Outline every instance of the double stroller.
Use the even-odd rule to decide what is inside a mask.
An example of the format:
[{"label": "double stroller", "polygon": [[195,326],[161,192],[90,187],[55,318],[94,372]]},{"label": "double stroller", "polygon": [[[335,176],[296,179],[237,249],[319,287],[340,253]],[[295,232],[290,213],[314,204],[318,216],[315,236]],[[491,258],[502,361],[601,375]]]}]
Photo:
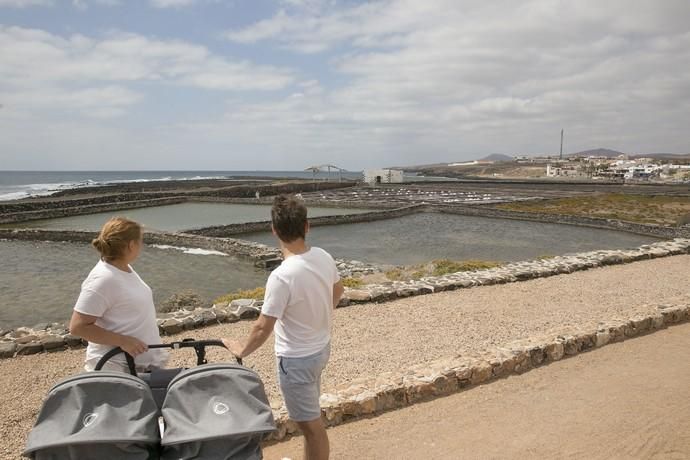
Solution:
[{"label": "double stroller", "polygon": [[130,373],[103,371],[102,367],[109,359],[123,351],[117,347],[107,353],[96,366],[97,372],[88,372],[67,378],[53,386],[44,402],[27,442],[23,455],[36,460],[106,460],[262,459],[261,442],[276,427],[262,382],[257,374],[241,364],[208,364],[205,356],[206,346],[224,346],[221,341],[187,339],[181,342],[149,346],[149,348],[193,348],[197,356],[197,367],[155,370],[137,374],[133,358],[125,352]]}]

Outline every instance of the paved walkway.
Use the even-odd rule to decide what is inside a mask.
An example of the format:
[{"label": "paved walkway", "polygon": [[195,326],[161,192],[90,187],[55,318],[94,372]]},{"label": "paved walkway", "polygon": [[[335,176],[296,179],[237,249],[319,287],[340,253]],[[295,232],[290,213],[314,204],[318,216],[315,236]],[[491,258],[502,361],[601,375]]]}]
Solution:
[{"label": "paved walkway", "polygon": [[[461,393],[338,427],[329,430],[333,459],[556,459],[690,459],[690,324],[684,324],[557,362],[522,375],[508,378]],[[298,437],[269,447],[264,450],[266,459],[301,458],[302,438]]]}]

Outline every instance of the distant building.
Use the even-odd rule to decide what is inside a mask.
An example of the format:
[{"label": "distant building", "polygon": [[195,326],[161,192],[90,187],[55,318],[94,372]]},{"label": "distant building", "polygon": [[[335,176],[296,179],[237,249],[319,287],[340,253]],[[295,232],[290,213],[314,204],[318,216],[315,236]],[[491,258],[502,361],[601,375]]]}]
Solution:
[{"label": "distant building", "polygon": [[370,170],[364,170],[364,180],[365,182],[373,185],[377,184],[392,183],[403,183],[403,170],[383,169],[372,169]]},{"label": "distant building", "polygon": [[570,165],[566,163],[560,162],[561,163],[556,165],[548,164],[547,163],[546,172],[547,177],[585,177],[586,175],[580,166],[576,166]]}]

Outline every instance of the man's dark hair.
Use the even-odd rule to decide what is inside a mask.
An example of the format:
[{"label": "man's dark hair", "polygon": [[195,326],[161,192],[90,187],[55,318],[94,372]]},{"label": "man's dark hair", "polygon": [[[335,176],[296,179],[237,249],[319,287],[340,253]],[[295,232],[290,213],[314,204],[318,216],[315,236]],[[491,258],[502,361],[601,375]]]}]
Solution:
[{"label": "man's dark hair", "polygon": [[307,221],[307,208],[301,200],[292,195],[279,195],[275,197],[271,211],[271,215],[273,227],[277,235],[281,241],[288,243],[292,242],[300,238],[305,239],[305,228]]}]

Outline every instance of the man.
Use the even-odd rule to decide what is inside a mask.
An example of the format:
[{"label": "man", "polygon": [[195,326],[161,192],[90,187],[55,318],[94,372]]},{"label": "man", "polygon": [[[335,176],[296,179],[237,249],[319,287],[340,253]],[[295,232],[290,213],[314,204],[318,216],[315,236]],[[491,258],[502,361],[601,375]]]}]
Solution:
[{"label": "man", "polygon": [[284,261],[268,278],[262,311],[249,336],[241,341],[222,340],[228,348],[236,357],[243,358],[259,348],[274,330],[278,380],[290,418],[296,422],[304,435],[305,444],[304,457],[309,460],[326,460],[329,456],[329,443],[326,431],[322,422],[319,402],[321,374],[329,358],[332,312],[343,294],[344,290],[333,258],[323,249],[306,246],[305,237],[309,230],[306,208],[302,201],[293,196],[281,195],[275,198],[271,212],[273,233],[279,241]]}]

